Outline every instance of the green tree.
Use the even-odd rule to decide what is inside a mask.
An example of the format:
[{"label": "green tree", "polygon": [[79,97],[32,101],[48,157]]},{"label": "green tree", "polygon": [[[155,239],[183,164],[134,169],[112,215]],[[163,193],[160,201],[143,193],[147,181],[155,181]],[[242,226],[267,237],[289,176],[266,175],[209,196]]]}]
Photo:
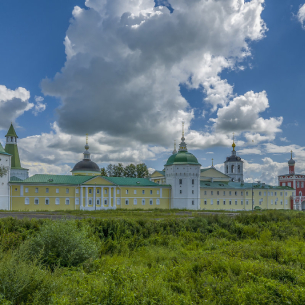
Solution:
[{"label": "green tree", "polygon": [[4,166],[0,167],[0,177],[2,177],[6,175],[8,171],[9,170],[5,167]]},{"label": "green tree", "polygon": [[136,178],[136,166],[134,164],[130,164],[126,166],[124,170],[124,177],[127,177]]},{"label": "green tree", "polygon": [[107,171],[106,169],[107,173],[108,178],[109,177],[113,177],[114,176],[113,173],[113,165],[111,164],[110,163],[107,167]]},{"label": "green tree", "polygon": [[149,174],[148,169],[145,163],[140,163],[142,164],[137,164],[136,166],[137,178],[147,178]]},{"label": "green tree", "polygon": [[118,163],[118,165],[114,165],[113,168],[113,176],[116,177],[122,177],[124,172],[124,165],[123,167],[122,163]]},{"label": "green tree", "polygon": [[105,177],[107,177],[108,176],[107,171],[104,167],[102,168],[101,169],[101,175]]}]

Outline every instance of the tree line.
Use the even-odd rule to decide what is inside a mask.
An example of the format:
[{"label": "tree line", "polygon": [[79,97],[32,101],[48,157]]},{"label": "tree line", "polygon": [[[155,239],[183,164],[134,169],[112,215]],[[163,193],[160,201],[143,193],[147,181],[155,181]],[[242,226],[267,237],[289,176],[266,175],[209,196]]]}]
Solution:
[{"label": "tree line", "polygon": [[138,165],[132,164],[130,164],[124,167],[122,163],[118,163],[117,165],[115,164],[110,164],[105,168],[101,168],[101,174],[102,176],[113,177],[121,177],[140,178],[147,178],[149,174],[148,169],[145,163],[137,164]]}]

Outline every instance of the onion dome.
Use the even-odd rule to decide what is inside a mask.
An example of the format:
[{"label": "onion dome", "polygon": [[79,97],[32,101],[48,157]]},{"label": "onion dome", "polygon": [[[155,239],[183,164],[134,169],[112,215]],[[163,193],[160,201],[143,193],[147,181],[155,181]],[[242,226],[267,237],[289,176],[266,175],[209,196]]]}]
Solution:
[{"label": "onion dome", "polygon": [[288,162],[289,165],[295,165],[295,162],[292,158],[292,150],[291,152],[291,158]]},{"label": "onion dome", "polygon": [[[179,151],[169,157],[165,166],[171,165],[186,164],[196,165],[200,165],[197,159],[193,154],[188,152],[187,149],[187,144],[185,143],[184,132],[184,121],[182,124],[182,135],[181,142],[179,146]],[[173,154],[175,151],[174,149],[174,151]]]},{"label": "onion dome", "polygon": [[79,172],[77,171],[86,172],[100,172],[100,170],[98,166],[95,162],[91,161],[90,156],[88,141],[88,136],[87,134],[86,139],[85,152],[83,153],[84,155],[84,159],[76,164],[72,170],[71,172]]},{"label": "onion dome", "polygon": [[234,135],[233,135],[232,154],[230,157],[227,157],[225,163],[228,162],[242,161],[240,157],[236,156],[236,151],[235,149],[236,145],[234,141]]}]

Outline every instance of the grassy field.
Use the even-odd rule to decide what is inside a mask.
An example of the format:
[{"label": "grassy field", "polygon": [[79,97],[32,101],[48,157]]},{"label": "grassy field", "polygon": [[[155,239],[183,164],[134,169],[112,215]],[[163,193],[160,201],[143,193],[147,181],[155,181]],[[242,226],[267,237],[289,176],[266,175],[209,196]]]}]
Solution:
[{"label": "grassy field", "polygon": [[94,213],[82,212],[61,212],[65,215],[87,216],[80,220],[62,220],[58,221],[29,219],[18,220],[11,218],[0,219],[0,304],[177,304],[305,304],[305,213],[290,211],[268,211],[249,213],[241,213],[233,217],[224,214],[208,215],[183,211],[157,211],[146,212],[136,211],[106,211]]}]

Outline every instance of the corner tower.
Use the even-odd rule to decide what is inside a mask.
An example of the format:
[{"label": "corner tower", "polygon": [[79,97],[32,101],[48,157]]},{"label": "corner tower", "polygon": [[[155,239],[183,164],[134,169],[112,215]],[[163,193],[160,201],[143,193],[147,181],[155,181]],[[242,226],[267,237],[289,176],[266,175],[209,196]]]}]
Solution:
[{"label": "corner tower", "polygon": [[12,155],[11,160],[10,180],[12,177],[16,177],[22,180],[24,180],[28,178],[28,174],[29,170],[21,167],[21,164],[18,150],[17,141],[18,136],[17,135],[14,128],[12,122],[10,126],[10,127],[5,137],[6,137],[6,141],[5,152],[11,155]]},{"label": "corner tower", "polygon": [[243,181],[243,162],[240,157],[236,156],[236,152],[235,149],[236,145],[234,141],[234,135],[233,137],[233,141],[232,148],[233,148],[231,156],[226,158],[226,160],[224,163],[224,168],[225,174],[227,174],[230,178],[231,176],[232,181],[239,182]]},{"label": "corner tower", "polygon": [[179,146],[179,151],[173,154],[169,157],[165,166],[165,172],[166,184],[170,184],[172,188],[171,191],[171,208],[182,209],[191,209],[196,210],[200,209],[200,170],[201,166],[195,156],[187,151],[187,146],[185,142],[184,133],[184,123],[182,123],[182,135],[181,142]]}]

